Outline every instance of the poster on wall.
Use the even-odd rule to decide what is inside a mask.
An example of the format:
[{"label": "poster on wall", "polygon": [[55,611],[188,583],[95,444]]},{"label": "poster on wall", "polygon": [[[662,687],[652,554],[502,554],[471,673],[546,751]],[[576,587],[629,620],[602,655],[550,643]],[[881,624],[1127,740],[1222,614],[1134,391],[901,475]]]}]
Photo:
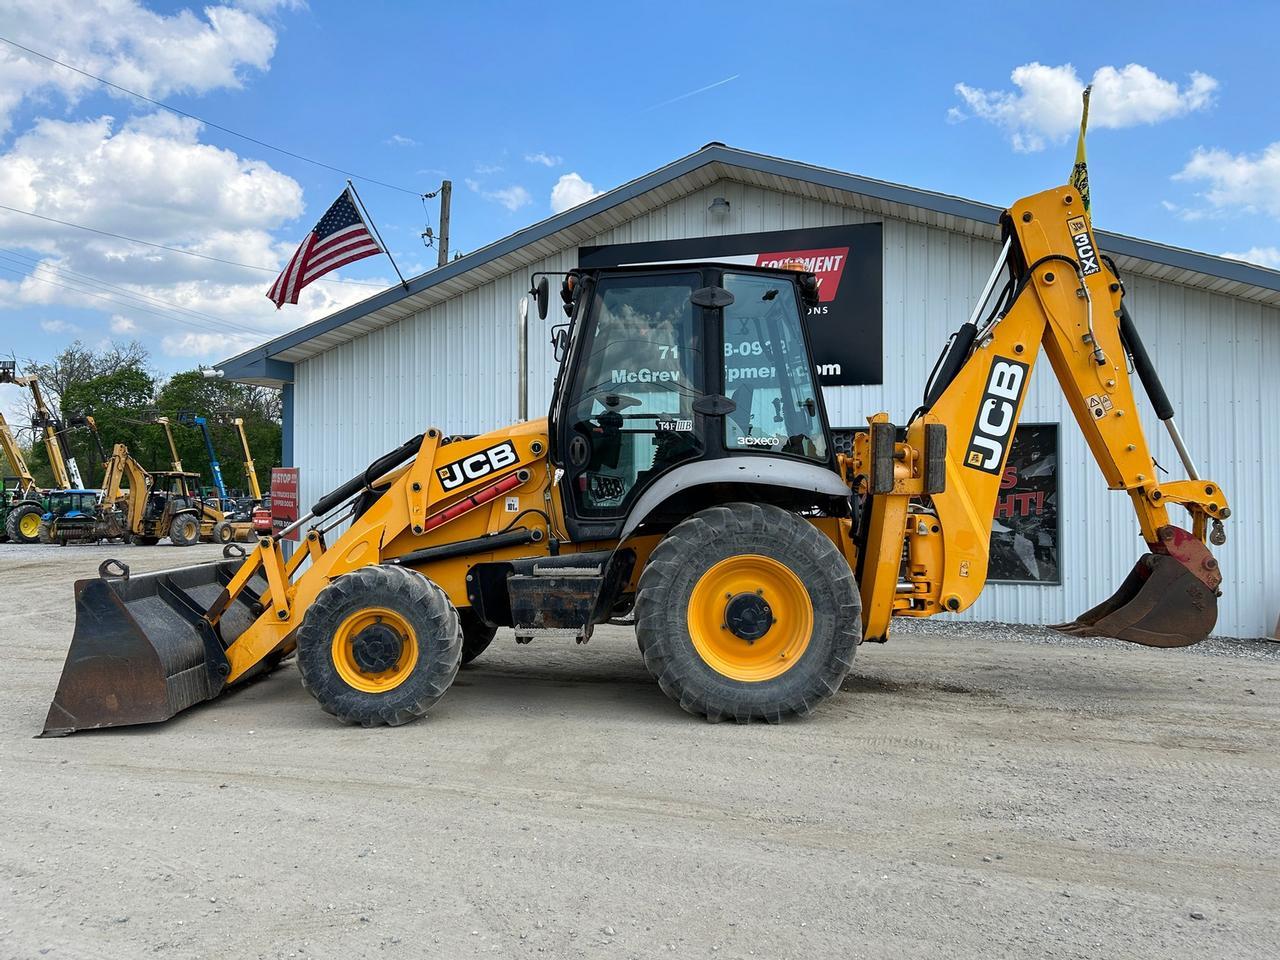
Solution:
[{"label": "poster on wall", "polygon": [[[272,467],[271,472],[271,482],[270,486],[272,530],[278,536],[281,531],[299,519],[299,467]],[[299,541],[299,532],[295,531],[288,536],[288,540]]]},{"label": "poster on wall", "polygon": [[[1022,424],[1017,427],[1005,469],[1002,475],[992,525],[988,581],[1027,584],[1061,584],[1059,551],[1060,547],[1058,467],[1058,424]],[[833,428],[833,442],[838,453],[852,454],[853,437],[867,428]]]},{"label": "poster on wall", "polygon": [[1022,424],[1017,427],[998,493],[991,535],[988,580],[994,582],[1060,584],[1059,545],[1060,541],[1058,477],[1059,473],[1058,424]]},{"label": "poster on wall", "polygon": [[807,325],[822,386],[881,384],[882,380],[882,224],[871,223],[698,238],[583,247],[579,249],[579,265],[585,268],[660,263],[704,261],[778,267],[798,260],[818,278],[818,304],[808,309]]}]

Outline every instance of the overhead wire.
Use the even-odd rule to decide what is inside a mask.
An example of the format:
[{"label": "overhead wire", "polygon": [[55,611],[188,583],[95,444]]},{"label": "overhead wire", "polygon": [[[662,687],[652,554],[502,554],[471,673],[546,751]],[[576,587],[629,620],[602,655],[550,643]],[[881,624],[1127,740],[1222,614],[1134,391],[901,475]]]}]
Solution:
[{"label": "overhead wire", "polygon": [[0,259],[12,263],[23,261],[19,265],[27,266],[31,269],[44,269],[70,282],[84,283],[95,289],[103,289],[115,295],[139,300],[232,330],[257,333],[246,326],[169,301],[165,299],[117,285],[93,276],[69,269],[59,264],[50,264],[6,248],[0,248]]},{"label": "overhead wire", "polygon": [[[248,264],[202,254],[167,245],[114,233],[85,225],[63,220],[0,204],[0,209],[14,213],[124,241],[168,251],[190,257],[223,264],[274,274],[281,272],[278,268]],[[367,286],[381,288],[386,285],[371,282],[337,278],[319,278],[319,282],[336,283]]]},{"label": "overhead wire", "polygon": [[[125,301],[113,295],[93,291],[37,276],[22,269],[0,264],[0,269],[24,278],[64,289],[110,303],[118,308],[140,312],[199,330],[207,329],[207,322],[200,323],[175,315],[171,312],[164,313],[136,304]],[[253,334],[261,334],[262,331],[237,325],[230,332]]]},{"label": "overhead wire", "polygon": [[275,145],[182,110],[35,50],[6,37],[0,36],[0,41],[34,56],[180,116],[191,119],[228,134],[298,160],[359,180],[411,195],[422,196],[422,191],[406,188],[377,179],[352,172]]}]

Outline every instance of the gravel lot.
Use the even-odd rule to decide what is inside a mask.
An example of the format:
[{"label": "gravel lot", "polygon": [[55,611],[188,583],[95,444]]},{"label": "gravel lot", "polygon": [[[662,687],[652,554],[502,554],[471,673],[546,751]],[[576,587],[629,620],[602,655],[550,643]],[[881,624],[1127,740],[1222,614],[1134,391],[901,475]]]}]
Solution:
[{"label": "gravel lot", "polygon": [[265,680],[159,727],[36,740],[72,633],[71,581],[116,554],[141,571],[214,558],[218,548],[24,547],[0,544],[0,628],[9,662],[0,686],[0,803],[8,820],[0,841],[0,957],[693,957],[1275,957],[1280,954],[1280,752],[1280,645],[1213,641],[1187,651],[1163,652],[987,624],[915,624],[886,646],[865,645],[844,691],[809,721],[773,726],[708,725],[683,714],[648,680],[629,629],[606,628],[584,649],[556,641],[518,648],[505,633],[424,721],[391,731],[336,726],[302,690],[292,663]]}]

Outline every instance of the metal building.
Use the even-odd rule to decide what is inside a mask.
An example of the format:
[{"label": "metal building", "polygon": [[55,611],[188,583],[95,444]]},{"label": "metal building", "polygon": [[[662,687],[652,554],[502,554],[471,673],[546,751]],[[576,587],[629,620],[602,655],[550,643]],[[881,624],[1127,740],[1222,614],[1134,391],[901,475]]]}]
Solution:
[{"label": "metal building", "polygon": [[[845,348],[868,359],[865,345],[879,339],[879,381],[824,387],[832,426],[857,427],[878,410],[902,424],[917,404],[935,358],[950,332],[966,319],[996,259],[999,207],[712,144],[684,158],[410,281],[219,364],[229,379],[281,387],[285,393],[284,463],[300,467],[302,504],[309,503],[430,424],[452,433],[479,433],[518,417],[517,305],[534,270],[563,271],[616,249],[630,263],[646,248],[621,245],[697,240],[719,257],[741,235],[875,224],[879,275],[857,274],[855,285],[879,286],[878,333],[864,318],[844,336]],[[1215,549],[1226,577],[1217,633],[1242,637],[1270,636],[1280,613],[1280,271],[1100,231],[1097,239],[1125,276],[1128,302],[1177,409],[1180,428],[1203,473],[1222,483],[1233,508],[1227,545]],[[1126,496],[1107,490],[1046,363],[1037,364],[1022,423],[1058,425],[1056,456],[1039,462],[1056,480],[1038,496],[1056,509],[1056,528],[1012,534],[1014,567],[1025,561],[1034,574],[992,583],[964,618],[1049,624],[1069,619],[1109,595],[1144,549]],[[529,358],[530,416],[546,411],[554,372],[550,348],[533,314]],[[1159,422],[1147,411],[1144,424],[1158,462],[1180,477],[1179,459]],[[1031,458],[1053,455],[1052,427],[1032,438],[1041,445]],[[1008,511],[1011,525],[1032,494],[1015,501]]]}]

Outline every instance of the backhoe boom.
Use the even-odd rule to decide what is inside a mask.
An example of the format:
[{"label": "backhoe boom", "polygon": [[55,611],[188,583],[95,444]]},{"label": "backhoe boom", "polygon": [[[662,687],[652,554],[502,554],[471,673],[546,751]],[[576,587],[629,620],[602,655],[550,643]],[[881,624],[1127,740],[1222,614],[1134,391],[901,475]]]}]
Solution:
[{"label": "backhoe boom", "polygon": [[[1107,261],[1097,256],[1090,225],[1073,188],[1063,187],[1026,198],[1004,215],[1004,259],[1013,283],[983,327],[971,320],[955,338],[940,368],[945,381],[931,385],[930,399],[894,449],[898,487],[871,498],[868,546],[861,583],[865,632],[868,639],[883,639],[891,616],[923,616],[967,609],[980,595],[987,577],[992,521],[1001,478],[1037,356],[1042,347],[1070,408],[1110,488],[1130,495],[1142,537],[1158,560],[1147,567],[1168,567],[1186,594],[1186,603],[1128,612],[1136,618],[1127,623],[1117,610],[1135,597],[1118,595],[1096,620],[1070,626],[1151,645],[1181,645],[1203,639],[1216,618],[1217,565],[1203,544],[1210,521],[1217,537],[1230,509],[1218,484],[1197,478],[1161,483],[1141,425],[1127,363],[1133,354],[1163,421],[1172,425],[1172,411],[1121,300],[1123,285]],[[946,488],[925,497],[919,484],[929,425],[946,429]],[[870,475],[875,470],[875,423],[888,421],[880,414],[853,457],[852,473]],[[1185,507],[1192,519],[1191,533],[1171,524],[1167,507],[1171,502]],[[905,540],[906,570],[899,570]]]}]

